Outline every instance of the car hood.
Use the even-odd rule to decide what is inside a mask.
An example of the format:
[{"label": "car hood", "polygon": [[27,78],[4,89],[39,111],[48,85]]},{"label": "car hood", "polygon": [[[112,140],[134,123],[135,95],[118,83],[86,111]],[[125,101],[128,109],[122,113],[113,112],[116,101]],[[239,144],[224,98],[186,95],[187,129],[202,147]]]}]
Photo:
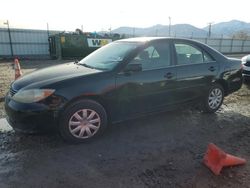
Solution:
[{"label": "car hood", "polygon": [[67,64],[63,64],[41,69],[30,73],[21,77],[15,81],[13,82],[12,87],[14,90],[19,90],[25,87],[34,86],[34,85],[41,86],[45,84],[46,82],[46,85],[67,79],[82,76],[86,76],[86,75],[98,73],[103,71],[85,67],[85,66],[74,63],[65,63]]}]

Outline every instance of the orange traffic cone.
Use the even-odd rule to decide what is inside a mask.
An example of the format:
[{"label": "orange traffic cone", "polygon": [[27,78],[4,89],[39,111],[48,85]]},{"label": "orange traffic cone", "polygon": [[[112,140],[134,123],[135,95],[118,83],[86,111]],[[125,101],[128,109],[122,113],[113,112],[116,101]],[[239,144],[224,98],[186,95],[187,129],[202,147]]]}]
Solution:
[{"label": "orange traffic cone", "polygon": [[242,165],[246,163],[246,160],[242,158],[237,157],[226,153],[216,146],[215,144],[211,143],[208,146],[208,148],[203,160],[204,164],[216,175],[219,175],[222,168],[228,166]]},{"label": "orange traffic cone", "polygon": [[16,59],[14,61],[15,77],[15,80],[19,78],[22,74],[19,61],[16,57]]}]

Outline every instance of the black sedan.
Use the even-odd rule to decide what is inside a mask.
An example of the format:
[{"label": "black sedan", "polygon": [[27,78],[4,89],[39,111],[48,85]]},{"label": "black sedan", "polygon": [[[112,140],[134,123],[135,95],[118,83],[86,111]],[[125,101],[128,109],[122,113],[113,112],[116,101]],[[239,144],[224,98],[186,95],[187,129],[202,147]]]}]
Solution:
[{"label": "black sedan", "polygon": [[230,59],[204,44],[192,40],[172,38],[132,38],[113,42],[99,49],[80,61],[60,65],[39,70],[26,75],[13,82],[5,100],[5,107],[9,123],[15,130],[30,133],[53,128],[59,131],[61,135],[65,140],[73,142],[82,142],[92,139],[101,134],[109,123],[115,122],[169,109],[180,105],[192,103],[200,104],[204,112],[213,113],[219,109],[225,96],[241,88],[242,82],[242,76],[241,61],[236,59]]}]

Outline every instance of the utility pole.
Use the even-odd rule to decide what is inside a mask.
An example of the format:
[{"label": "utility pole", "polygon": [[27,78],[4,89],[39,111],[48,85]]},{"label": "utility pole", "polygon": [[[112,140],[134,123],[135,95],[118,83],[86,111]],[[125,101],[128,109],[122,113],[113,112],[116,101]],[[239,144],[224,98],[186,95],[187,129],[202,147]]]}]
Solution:
[{"label": "utility pole", "polygon": [[169,36],[171,36],[171,17],[169,15]]},{"label": "utility pole", "polygon": [[133,29],[133,37],[135,37],[135,26]]},{"label": "utility pole", "polygon": [[209,29],[208,27],[208,36],[210,39],[211,35],[211,31],[213,22],[209,22],[208,25]]},{"label": "utility pole", "polygon": [[49,24],[47,22],[47,33],[49,39]]},{"label": "utility pole", "polygon": [[109,30],[109,34],[111,37],[111,32],[112,30],[111,25],[108,30]]},{"label": "utility pole", "polygon": [[9,38],[10,47],[11,53],[11,57],[13,57],[13,49],[12,42],[10,29],[9,25],[9,21],[8,20],[3,24],[7,25]]}]

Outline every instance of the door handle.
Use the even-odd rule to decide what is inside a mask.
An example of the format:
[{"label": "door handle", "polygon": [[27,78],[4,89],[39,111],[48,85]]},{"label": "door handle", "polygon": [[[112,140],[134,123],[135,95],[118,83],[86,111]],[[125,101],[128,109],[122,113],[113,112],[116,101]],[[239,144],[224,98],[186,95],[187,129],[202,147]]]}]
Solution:
[{"label": "door handle", "polygon": [[172,77],[174,76],[172,72],[169,72],[165,74],[164,77],[168,79],[174,78]]},{"label": "door handle", "polygon": [[212,66],[207,69],[210,70],[212,72],[216,70],[215,67]]}]

